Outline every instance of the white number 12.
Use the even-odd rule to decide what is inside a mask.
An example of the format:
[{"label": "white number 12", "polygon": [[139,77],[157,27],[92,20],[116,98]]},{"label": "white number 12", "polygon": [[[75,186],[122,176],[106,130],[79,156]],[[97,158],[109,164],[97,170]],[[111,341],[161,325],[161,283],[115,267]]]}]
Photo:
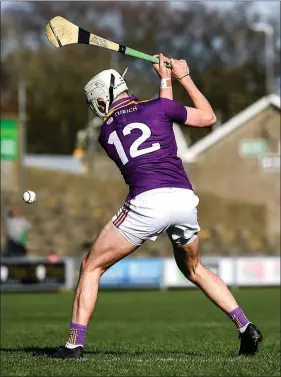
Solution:
[{"label": "white number 12", "polygon": [[[145,142],[151,135],[151,130],[146,124],[142,123],[134,122],[136,123],[131,123],[124,127],[123,132],[123,136],[129,135],[133,129],[139,129],[142,131],[142,135],[137,138],[133,143],[130,148],[129,152],[131,157],[134,158],[138,156],[146,154],[151,153],[160,149],[160,143],[154,143],[149,147],[141,149],[138,149],[144,141]],[[114,145],[121,160],[124,166],[129,161],[127,157],[121,142],[116,131],[113,131],[109,136],[108,143]]]}]

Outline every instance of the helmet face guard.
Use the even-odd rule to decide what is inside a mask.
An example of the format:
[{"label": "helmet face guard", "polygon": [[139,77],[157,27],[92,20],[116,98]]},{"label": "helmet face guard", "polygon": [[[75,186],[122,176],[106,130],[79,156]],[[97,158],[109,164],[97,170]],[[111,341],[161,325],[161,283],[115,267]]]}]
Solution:
[{"label": "helmet face guard", "polygon": [[104,99],[100,97],[95,100],[89,100],[91,101],[86,100],[86,101],[93,113],[101,119],[102,119],[105,117],[108,112],[109,106],[109,101],[105,102],[105,110],[103,113],[100,109],[98,103],[99,100],[104,100]]},{"label": "helmet face guard", "polygon": [[[127,68],[122,76],[114,70],[107,70],[102,72],[91,79],[85,87],[86,102],[95,115],[102,119],[105,117],[109,110],[109,106],[111,105],[115,98],[119,96],[122,93],[128,90],[127,86],[123,78],[127,71]],[[99,100],[103,100],[105,104],[105,108],[104,113],[99,107]]]}]

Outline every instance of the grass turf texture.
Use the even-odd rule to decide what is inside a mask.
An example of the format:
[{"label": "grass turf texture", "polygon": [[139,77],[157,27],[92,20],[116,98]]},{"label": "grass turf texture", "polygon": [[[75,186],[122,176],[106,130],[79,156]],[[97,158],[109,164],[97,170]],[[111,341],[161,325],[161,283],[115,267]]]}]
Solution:
[{"label": "grass turf texture", "polygon": [[67,337],[73,293],[1,294],[1,376],[276,376],[280,375],[280,316],[279,312],[280,294],[278,289],[242,289],[234,292],[248,317],[262,329],[265,339],[260,348],[260,352],[253,358],[237,357],[238,345],[237,332],[232,322],[222,313],[198,290],[170,291],[130,291],[100,292],[97,307],[87,335],[84,359],[80,361],[74,360],[53,360],[45,356],[54,348],[64,343]]}]

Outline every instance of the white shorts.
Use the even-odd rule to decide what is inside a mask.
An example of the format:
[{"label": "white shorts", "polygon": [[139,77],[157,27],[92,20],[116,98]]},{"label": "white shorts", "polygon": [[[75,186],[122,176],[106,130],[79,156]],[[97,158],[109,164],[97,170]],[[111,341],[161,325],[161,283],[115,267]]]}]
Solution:
[{"label": "white shorts", "polygon": [[127,240],[134,245],[139,246],[146,240],[151,240],[155,241],[160,234],[167,231],[169,237],[173,243],[184,245],[191,242],[196,238],[200,228],[197,219],[197,207],[199,199],[192,190],[177,188],[160,188],[145,192],[126,202],[115,215],[112,219],[113,223]]}]

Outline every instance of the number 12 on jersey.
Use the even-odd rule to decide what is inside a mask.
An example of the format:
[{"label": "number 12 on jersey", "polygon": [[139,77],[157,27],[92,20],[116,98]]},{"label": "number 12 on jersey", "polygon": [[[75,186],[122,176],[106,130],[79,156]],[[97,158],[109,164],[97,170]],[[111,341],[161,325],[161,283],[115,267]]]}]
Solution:
[{"label": "number 12 on jersey", "polygon": [[[136,123],[131,123],[124,127],[123,132],[123,136],[129,135],[133,129],[138,129],[142,131],[142,133],[132,144],[130,148],[129,153],[132,158],[142,155],[146,154],[151,153],[160,149],[160,143],[154,143],[149,147],[141,149],[138,148],[151,136],[151,130],[146,124],[142,123],[134,122]],[[113,131],[109,136],[108,143],[115,146],[117,153],[124,166],[129,161],[121,142],[116,131]]]}]

